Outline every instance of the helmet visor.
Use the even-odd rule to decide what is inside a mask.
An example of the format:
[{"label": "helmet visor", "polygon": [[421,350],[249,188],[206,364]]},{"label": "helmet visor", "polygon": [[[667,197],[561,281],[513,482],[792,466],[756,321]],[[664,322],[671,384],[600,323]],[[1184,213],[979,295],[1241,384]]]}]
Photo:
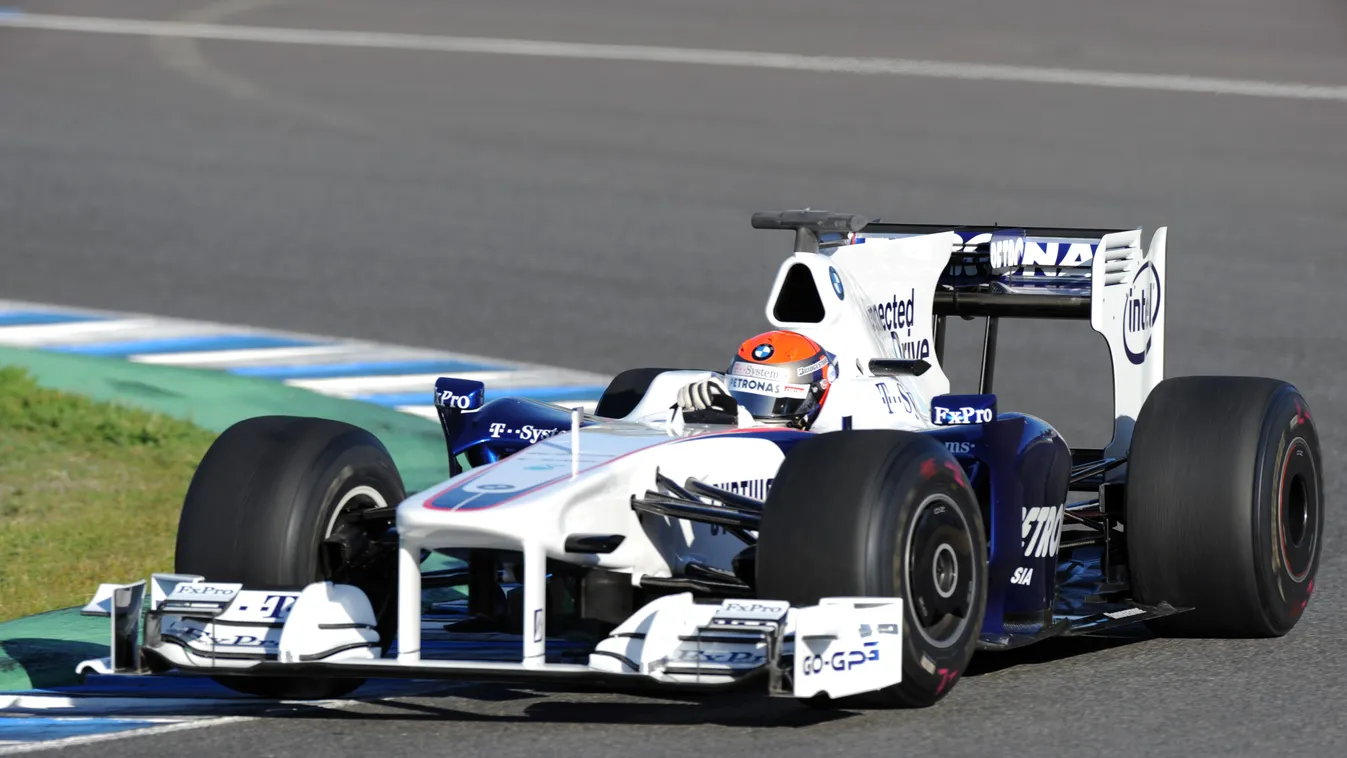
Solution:
[{"label": "helmet visor", "polygon": [[728,389],[738,404],[757,419],[789,419],[803,416],[813,409],[817,402],[817,394],[808,383],[797,384],[785,382],[780,379],[732,374],[728,378]]},{"label": "helmet visor", "polygon": [[749,412],[755,419],[791,419],[803,416],[811,409],[814,404],[812,396],[798,398],[776,397],[731,390],[731,394],[740,406]]}]

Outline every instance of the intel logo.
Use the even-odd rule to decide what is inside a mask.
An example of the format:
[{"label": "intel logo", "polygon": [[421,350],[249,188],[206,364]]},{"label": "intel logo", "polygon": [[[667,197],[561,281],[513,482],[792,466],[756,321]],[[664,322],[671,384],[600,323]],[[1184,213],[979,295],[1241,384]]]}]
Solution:
[{"label": "intel logo", "polygon": [[1124,349],[1130,362],[1138,365],[1143,363],[1152,343],[1152,331],[1160,311],[1161,289],[1157,270],[1153,263],[1147,262],[1137,272],[1128,290],[1123,319]]}]

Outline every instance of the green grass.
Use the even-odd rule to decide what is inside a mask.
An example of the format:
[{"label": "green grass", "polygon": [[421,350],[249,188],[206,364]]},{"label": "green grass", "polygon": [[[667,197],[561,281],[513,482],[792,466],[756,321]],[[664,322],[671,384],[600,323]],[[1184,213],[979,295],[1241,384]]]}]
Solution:
[{"label": "green grass", "polygon": [[172,571],[177,522],[182,501],[196,466],[216,435],[185,421],[113,403],[100,402],[41,387],[21,369],[0,366],[0,621],[88,602],[100,582],[131,582],[147,578],[153,571]]}]

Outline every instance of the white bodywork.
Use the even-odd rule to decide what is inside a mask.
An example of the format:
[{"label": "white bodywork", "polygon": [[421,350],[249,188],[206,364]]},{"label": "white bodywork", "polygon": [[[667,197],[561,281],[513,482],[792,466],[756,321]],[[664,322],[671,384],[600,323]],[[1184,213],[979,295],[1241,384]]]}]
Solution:
[{"label": "white bodywork", "polygon": [[[596,649],[587,666],[545,663],[545,558],[627,572],[638,585],[643,577],[678,577],[690,561],[725,569],[744,543],[705,524],[636,514],[630,500],[653,488],[655,474],[764,495],[785,456],[770,435],[792,434],[777,427],[761,427],[742,414],[738,426],[689,426],[670,410],[681,387],[712,375],[702,371],[674,371],[657,376],[639,405],[624,419],[553,434],[500,461],[468,471],[406,499],[397,509],[400,556],[398,595],[399,633],[396,660],[376,658],[373,612],[360,590],[321,582],[301,592],[263,592],[200,582],[200,578],[156,575],[153,607],[164,611],[169,600],[214,593],[220,601],[200,612],[164,613],[156,653],[176,665],[193,669],[244,670],[262,661],[339,663],[349,667],[409,667],[428,676],[502,671],[637,675],[667,682],[723,683],[767,663],[770,643],[795,635],[773,653],[794,653],[793,695],[855,694],[901,681],[902,601],[882,598],[825,599],[819,606],[792,608],[771,598],[696,605],[688,594],[666,596],[640,609]],[[767,319],[775,326],[810,336],[838,357],[841,371],[811,432],[852,428],[931,429],[931,399],[949,392],[949,381],[936,358],[932,310],[937,281],[964,240],[950,233],[867,240],[815,253],[799,251],[783,263],[768,300]],[[470,547],[521,550],[524,560],[524,625],[519,663],[476,663],[422,659],[421,550]],[[1108,454],[1126,452],[1134,419],[1151,388],[1163,377],[1163,300],[1165,229],[1160,229],[1143,255],[1138,230],[1105,236],[1093,260],[1093,326],[1109,344],[1115,380],[1115,435]],[[823,318],[806,322],[780,321],[773,311],[791,269],[805,266],[822,300]],[[564,547],[568,535],[623,535],[621,545],[607,554],[569,554]],[[873,359],[925,359],[931,366],[923,375],[874,376],[866,366]],[[116,617],[109,597],[128,588],[105,584],[85,612]],[[1128,322],[1132,301],[1148,286],[1152,293],[1146,317]],[[104,671],[127,662],[108,659],[84,663],[86,670]],[[698,641],[711,629],[717,642]]]}]

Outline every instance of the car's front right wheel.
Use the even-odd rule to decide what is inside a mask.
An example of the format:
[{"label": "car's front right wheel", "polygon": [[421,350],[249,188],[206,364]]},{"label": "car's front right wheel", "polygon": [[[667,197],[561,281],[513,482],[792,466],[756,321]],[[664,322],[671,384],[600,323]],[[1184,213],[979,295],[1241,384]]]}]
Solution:
[{"label": "car's front right wheel", "polygon": [[795,606],[815,605],[823,597],[901,597],[904,614],[902,682],[877,693],[882,706],[928,707],[947,695],[970,661],[982,628],[987,592],[986,536],[979,506],[961,467],[939,441],[922,434],[888,430],[850,430],[817,435],[794,446],[780,468],[764,506],[756,562],[758,596],[791,602]]}]

